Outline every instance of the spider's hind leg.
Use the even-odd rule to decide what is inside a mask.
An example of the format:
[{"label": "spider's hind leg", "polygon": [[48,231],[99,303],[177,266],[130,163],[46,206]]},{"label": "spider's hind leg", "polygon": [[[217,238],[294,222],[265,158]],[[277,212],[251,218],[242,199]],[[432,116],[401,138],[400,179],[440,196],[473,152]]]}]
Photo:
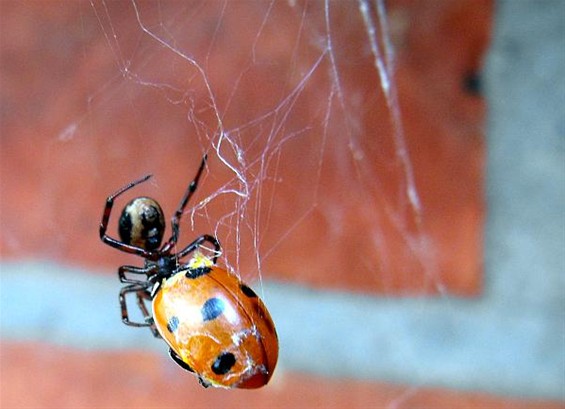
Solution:
[{"label": "spider's hind leg", "polygon": [[138,306],[142,313],[145,321],[148,324],[153,336],[157,338],[161,338],[160,334],[157,329],[154,322],[153,316],[149,312],[146,305],[144,300],[148,300],[151,301],[151,297],[150,292],[144,291],[142,292],[137,292],[137,302]]},{"label": "spider's hind leg", "polygon": [[[137,327],[149,327],[155,337],[161,337],[154,323],[153,317],[149,312],[145,303],[145,300],[151,300],[151,296],[147,288],[149,283],[144,283],[142,284],[132,284],[121,289],[119,295],[119,300],[121,308],[122,320],[126,325]],[[140,310],[144,319],[144,322],[135,322],[130,320],[125,296],[130,293],[135,293],[138,307]]]}]

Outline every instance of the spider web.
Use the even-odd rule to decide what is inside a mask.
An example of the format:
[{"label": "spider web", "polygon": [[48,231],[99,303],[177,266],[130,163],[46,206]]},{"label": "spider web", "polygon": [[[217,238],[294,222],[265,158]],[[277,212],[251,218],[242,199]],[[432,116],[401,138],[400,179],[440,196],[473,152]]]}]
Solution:
[{"label": "spider web", "polygon": [[[274,271],[276,279],[300,279],[309,284],[326,280],[335,287],[350,287],[358,289],[368,286],[385,293],[406,285],[416,292],[443,291],[441,280],[436,276],[427,236],[421,229],[423,212],[405,137],[396,86],[394,53],[383,0],[372,2],[360,0],[356,3],[338,2],[202,2],[178,3],[133,1],[127,5],[92,1],[91,5],[113,58],[117,75],[100,89],[100,101],[90,108],[98,126],[115,126],[130,115],[135,123],[138,143],[150,138],[151,151],[129,146],[143,166],[127,162],[141,174],[146,166],[156,173],[156,194],[167,209],[173,209],[179,193],[195,171],[200,155],[209,154],[208,170],[181,226],[181,244],[197,234],[212,232],[221,241],[224,253],[220,261],[246,281],[259,281],[259,292],[263,294],[262,279]],[[423,273],[418,281],[410,270],[398,275],[388,242],[391,230]],[[339,263],[345,258],[358,260],[351,272],[340,278],[333,272],[346,271]],[[359,49],[347,50],[351,38],[359,42]],[[144,119],[152,109],[159,118],[149,122]],[[118,118],[110,111],[114,105],[123,118]],[[189,153],[185,163],[177,152]],[[355,18],[361,24],[357,27],[348,20]],[[123,95],[131,108],[124,109]],[[375,127],[367,134],[367,124]],[[354,79],[361,72],[362,82]],[[169,155],[176,159],[162,160]]]},{"label": "spider web", "polygon": [[[443,292],[443,279],[438,275],[433,242],[421,224],[425,216],[405,133],[397,86],[393,34],[383,0],[348,2],[206,2],[131,1],[127,2],[91,1],[79,4],[81,19],[69,13],[67,27],[80,35],[73,44],[84,56],[75,69],[85,88],[52,104],[56,107],[87,95],[86,111],[66,109],[71,119],[53,138],[43,153],[50,171],[39,189],[41,196],[66,198],[45,203],[44,211],[50,215],[44,234],[34,241],[32,233],[8,244],[13,249],[35,242],[52,259],[64,252],[73,260],[99,262],[97,254],[83,251],[100,245],[96,236],[87,244],[83,237],[92,235],[92,226],[85,226],[77,203],[85,203],[83,191],[96,191],[94,221],[99,216],[100,192],[107,194],[145,174],[153,173],[151,181],[135,188],[131,195],[148,195],[158,199],[168,216],[173,212],[205,153],[209,162],[195,196],[184,213],[178,247],[182,247],[201,234],[212,233],[222,242],[221,262],[247,282],[259,281],[258,292],[263,293],[263,279],[285,280],[304,284],[385,294]],[[108,250],[107,271],[111,272],[129,256]],[[82,188],[59,184],[72,171]],[[117,202],[108,232],[115,235],[116,213],[122,207]],[[65,235],[55,235],[61,225],[65,226]],[[47,244],[43,239],[47,233],[55,238]],[[3,231],[14,230],[7,219]],[[397,260],[398,248],[405,255],[402,261]]]},{"label": "spider web", "polygon": [[[415,286],[416,293],[426,288],[442,291],[441,280],[436,277],[426,235],[421,231],[422,209],[403,129],[394,74],[394,55],[383,2],[359,1],[353,11],[350,4],[295,2],[192,2],[185,4],[135,1],[125,4],[92,1],[91,6],[111,53],[117,73],[92,96],[90,115],[97,132],[119,133],[109,127],[131,127],[125,122],[135,120],[134,139],[147,147],[128,147],[133,157],[156,174],[157,194],[167,210],[175,207],[175,199],[203,153],[210,154],[209,168],[196,202],[186,213],[191,225],[183,227],[185,241],[191,231],[214,232],[224,247],[224,263],[248,280],[262,279],[265,263],[282,278],[296,277],[296,266],[276,258],[292,256],[296,263],[302,263],[305,281],[314,283],[340,263],[327,249],[337,245],[367,265],[354,271],[345,281],[359,277],[385,292],[413,281],[413,273],[389,281],[395,263],[388,259],[387,229],[393,231],[425,273]],[[346,225],[364,223],[355,240],[344,240]],[[324,237],[309,232],[320,222],[324,224],[328,246],[322,245]],[[348,35],[360,41],[358,50],[347,51]],[[126,141],[112,140],[109,149],[121,149]],[[354,17],[362,26],[340,28]],[[105,164],[114,179],[119,165]],[[368,85],[356,83],[354,77],[360,71]],[[176,191],[163,185],[166,179],[177,183]],[[148,113],[159,118],[149,124],[145,119]],[[366,135],[367,121],[377,127]],[[378,273],[371,273],[376,262]]]}]

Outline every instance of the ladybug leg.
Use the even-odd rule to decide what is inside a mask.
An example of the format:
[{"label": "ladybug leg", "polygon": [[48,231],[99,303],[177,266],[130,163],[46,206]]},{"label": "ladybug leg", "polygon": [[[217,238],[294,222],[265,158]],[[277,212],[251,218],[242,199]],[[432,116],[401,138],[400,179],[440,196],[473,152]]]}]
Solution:
[{"label": "ladybug leg", "polygon": [[147,316],[150,316],[144,304],[142,309],[140,306],[141,311],[146,321],[142,323],[138,322],[134,322],[129,319],[129,315],[127,307],[126,298],[127,293],[136,293],[138,300],[138,305],[142,302],[140,293],[147,293],[147,285],[143,284],[132,284],[121,288],[119,295],[119,300],[121,308],[122,319],[123,323],[130,326],[141,327],[151,327],[152,323],[147,322]]},{"label": "ladybug leg", "polygon": [[190,372],[194,372],[194,371],[186,362],[182,361],[182,360],[170,347],[169,349],[169,355],[174,362],[176,363],[182,368]]},{"label": "ladybug leg", "polygon": [[[185,362],[170,348],[169,349],[169,354],[173,361],[179,365],[182,368],[190,372],[194,373],[195,371]],[[207,388],[212,385],[201,377],[199,375],[198,377],[199,383],[205,388]]]},{"label": "ladybug leg", "polygon": [[[124,283],[141,284],[145,283],[148,277],[156,270],[156,266],[146,267],[138,267],[125,265],[120,267],[118,271],[118,275],[120,280],[120,282]],[[126,273],[135,274],[145,275],[145,278],[139,280],[126,277]]]},{"label": "ladybug leg", "polygon": [[205,388],[207,388],[211,386],[211,383],[208,382],[201,377],[199,376],[198,378],[200,385],[204,387]]}]

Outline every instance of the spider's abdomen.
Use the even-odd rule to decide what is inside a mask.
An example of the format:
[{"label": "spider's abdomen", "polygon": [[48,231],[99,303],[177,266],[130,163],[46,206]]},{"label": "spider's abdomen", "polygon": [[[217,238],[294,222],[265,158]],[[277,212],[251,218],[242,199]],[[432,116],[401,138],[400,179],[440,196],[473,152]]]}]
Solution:
[{"label": "spider's abdomen", "polygon": [[155,250],[159,248],[164,235],[165,223],[163,212],[159,204],[153,199],[146,197],[140,197],[132,200],[124,207],[119,220],[119,234],[121,239],[124,243],[139,247],[148,250]]}]

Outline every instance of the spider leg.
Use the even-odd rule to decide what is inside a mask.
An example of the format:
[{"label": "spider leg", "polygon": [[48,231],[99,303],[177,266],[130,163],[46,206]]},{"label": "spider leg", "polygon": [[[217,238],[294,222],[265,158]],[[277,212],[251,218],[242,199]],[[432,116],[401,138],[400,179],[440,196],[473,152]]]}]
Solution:
[{"label": "spider leg", "polygon": [[155,325],[154,320],[152,316],[147,309],[146,305],[144,300],[151,300],[150,294],[146,291],[139,291],[136,293],[137,299],[137,303],[144,317],[145,322],[149,324],[149,327],[154,337],[161,338],[161,337]]},{"label": "spider leg", "polygon": [[179,223],[182,216],[185,208],[190,199],[196,190],[201,176],[205,167],[207,159],[207,155],[205,154],[202,160],[199,168],[195,177],[188,187],[180,203],[171,220],[172,234],[171,236],[163,247],[161,251],[166,253],[175,245],[178,239],[179,233]]},{"label": "spider leg", "polygon": [[[152,318],[144,304],[142,308],[141,306],[143,299],[150,299],[150,295],[147,289],[149,284],[133,284],[123,287],[120,291],[119,296],[119,300],[121,308],[122,320],[124,324],[136,327],[150,327],[155,325],[151,322],[149,322]],[[126,300],[126,295],[130,293],[136,293],[137,297],[138,305],[146,322],[136,322],[130,321]]]},{"label": "spider leg", "polygon": [[180,259],[199,248],[204,242],[210,242],[214,247],[214,256],[212,259],[213,263],[215,264],[218,258],[221,253],[221,247],[218,241],[214,236],[208,235],[202,235],[195,240],[177,254],[177,258]]},{"label": "spider leg", "polygon": [[[156,266],[144,267],[139,267],[126,265],[119,267],[118,274],[120,282],[124,283],[139,284],[143,284],[147,282],[147,278],[158,268]],[[138,274],[142,274],[146,276],[145,278],[137,280],[137,279],[128,278],[125,273]]]},{"label": "spider leg", "polygon": [[148,180],[153,175],[147,175],[126,185],[107,198],[103,214],[101,221],[99,234],[101,239],[104,243],[127,253],[134,254],[151,259],[155,259],[156,255],[155,253],[138,247],[126,244],[107,235],[106,233],[114,201],[114,199],[135,186]]}]

